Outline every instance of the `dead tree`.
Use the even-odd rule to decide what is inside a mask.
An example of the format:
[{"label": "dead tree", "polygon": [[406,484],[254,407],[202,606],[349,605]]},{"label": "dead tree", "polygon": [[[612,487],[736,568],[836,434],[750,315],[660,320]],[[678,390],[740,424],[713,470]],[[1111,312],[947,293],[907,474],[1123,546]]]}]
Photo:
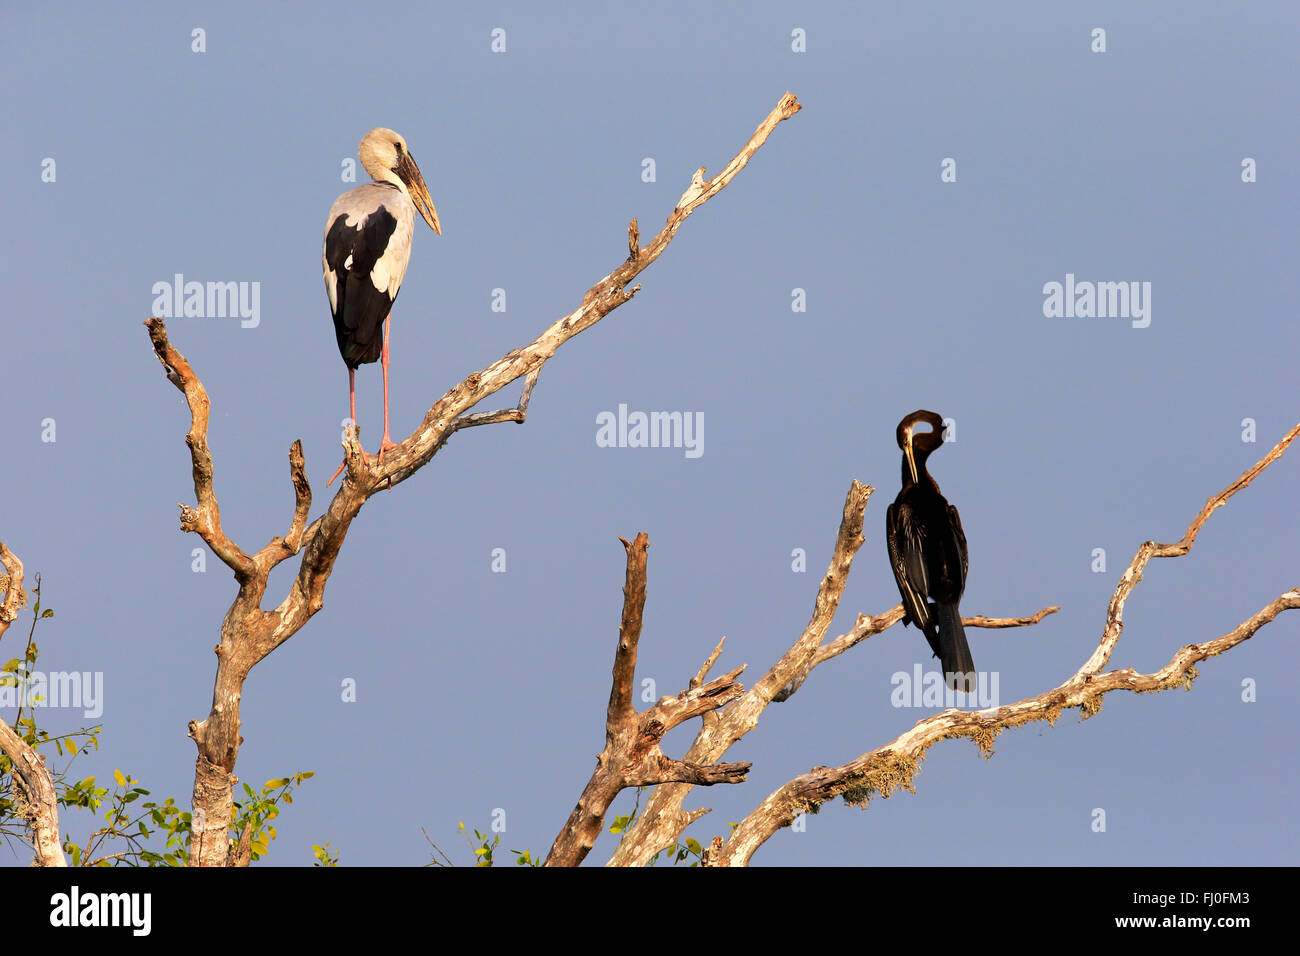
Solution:
[{"label": "dead tree", "polygon": [[[192,461],[196,506],[181,506],[180,529],[198,534],[234,573],[239,590],[222,623],[215,651],[219,661],[209,716],[188,726],[197,749],[190,865],[219,866],[248,861],[246,855],[230,855],[234,773],[240,745],[240,703],[244,681],[254,666],[296,633],[323,607],[325,588],[352,521],[370,496],[403,483],[431,460],[455,432],[468,427],[525,420],[531,395],[543,366],[558,348],[629,300],[640,287],[628,285],[661,255],[687,218],[729,183],[743,168],[779,123],[802,108],[794,95],[786,93],[738,153],[717,175],[704,181],[701,170],[649,244],[641,247],[636,219],[628,227],[628,258],[586,292],[579,307],[556,321],[529,344],[512,351],[454,386],[433,404],[417,429],[379,462],[367,462],[353,432],[344,439],[347,475],[322,516],[307,524],[312,497],[305,472],[301,444],[295,440],[288,455],[295,502],[288,529],[254,553],[247,552],[225,534],[214,488],[214,462],[207,443],[209,400],[201,380],[184,356],[169,341],[163,319],[151,318],[145,323],[155,352],[171,382],[184,394],[192,417],[186,440]],[[269,574],[279,563],[299,556],[298,572],[287,593],[272,610],[263,609]],[[492,411],[471,411],[479,403],[521,377],[525,381],[516,407]]]},{"label": "dead tree", "polygon": [[[287,531],[251,555],[225,534],[214,489],[214,462],[207,444],[209,401],[205,387],[183,355],[169,341],[163,320],[153,317],[144,324],[169,380],[185,395],[192,421],[186,439],[192,461],[195,506],[181,506],[180,529],[198,534],[234,573],[239,590],[221,625],[213,698],[207,718],[189,723],[197,747],[190,865],[248,865],[247,832],[231,841],[234,773],[240,745],[240,703],[244,681],[254,666],[296,633],[323,607],[325,588],[351,523],[371,496],[401,483],[428,463],[456,431],[480,425],[524,421],[534,386],[546,361],[558,348],[633,297],[632,280],[660,256],[687,217],[734,178],[780,122],[801,109],[795,97],[787,93],[723,170],[706,181],[699,170],[658,234],[642,248],[635,218],[628,227],[628,259],[589,289],[576,309],[556,321],[532,342],[467,377],[435,402],[415,431],[379,462],[365,460],[353,432],[343,439],[347,474],[324,514],[308,524],[312,497],[298,440],[289,451],[294,504]],[[850,632],[825,640],[857,552],[863,543],[863,518],[872,488],[852,482],[827,573],[821,581],[810,622],[786,653],[747,691],[738,681],[743,666],[705,682],[724,647],[720,641],[683,692],[637,714],[631,696],[645,598],[646,536],[628,545],[625,602],[606,722],[606,746],[593,775],[546,861],[548,865],[577,865],[590,850],[613,798],[626,786],[654,786],[652,796],[609,860],[610,865],[640,865],[671,844],[708,809],[684,810],[684,800],[694,786],[742,782],[750,765],[718,763],[731,745],[754,729],[767,706],[796,694],[815,668],[899,622],[901,606],[875,616],[860,615]],[[715,837],[705,856],[711,865],[745,865],[763,842],[797,815],[837,796],[864,806],[873,794],[911,788],[915,769],[929,747],[944,737],[970,737],[988,754],[998,732],[1030,721],[1053,721],[1071,707],[1090,717],[1111,690],[1153,691],[1191,684],[1197,663],[1246,641],[1284,610],[1300,607],[1300,589],[1288,590],[1225,636],[1180,648],[1165,667],[1149,675],[1127,669],[1104,671],[1122,632],[1124,605],[1150,559],[1186,554],[1209,515],[1282,455],[1300,432],[1298,424],[1267,456],[1207,503],[1178,543],[1144,543],[1114,590],[1100,643],[1090,657],[1064,684],[1031,698],[988,711],[948,710],[927,718],[894,740],[838,767],[816,767],[769,794],[725,839]],[[42,758],[0,720],[0,748],[11,757],[33,829],[37,864],[65,865],[58,837],[57,795]],[[22,601],[22,563],[0,544],[0,635],[13,620]],[[659,744],[666,731],[697,716],[702,722],[694,741],[680,761],[662,753]],[[262,607],[272,569],[292,557],[299,558],[298,573],[281,601],[270,611]],[[524,381],[516,406],[494,411],[472,411],[482,401],[521,377]],[[964,618],[967,627],[1012,627],[1036,624],[1058,608],[1049,607],[1023,618]]]},{"label": "dead tree", "polygon": [[670,783],[701,785],[744,782],[750,763],[704,765],[666,757],[659,747],[666,732],[695,716],[707,717],[741,696],[745,689],[735,681],[744,665],[706,684],[702,675],[677,697],[664,697],[644,713],[636,713],[632,703],[636,661],[646,597],[647,534],[641,532],[632,544],[621,538],[627,557],[624,604],[606,721],[606,747],[597,758],[597,767],[546,859],[545,866],[577,865],[589,852],[602,829],[605,814],[618,793],[627,788]]},{"label": "dead tree", "polygon": [[[1197,675],[1195,664],[1225,652],[1247,640],[1285,610],[1300,608],[1300,587],[1287,590],[1224,636],[1179,648],[1164,667],[1147,675],[1130,668],[1104,670],[1122,634],[1124,605],[1152,557],[1178,557],[1189,552],[1208,517],[1280,457],[1300,433],[1299,423],[1253,466],[1206,503],[1177,543],[1144,542],[1114,589],[1099,644],[1075,674],[1059,686],[1033,697],[989,710],[949,709],[921,720],[908,731],[838,767],[815,767],[768,794],[726,837],[716,836],[704,853],[706,865],[747,865],[757,849],[778,830],[837,796],[852,805],[865,807],[873,795],[913,789],[913,778],[928,748],[945,738],[967,737],[991,757],[993,741],[1001,731],[1035,721],[1054,723],[1067,709],[1078,708],[1085,719],[1099,712],[1103,695],[1112,691],[1154,692],[1189,686]],[[873,489],[854,480],[849,490],[830,564],[818,591],[811,621],[789,650],[744,694],[733,684],[743,668],[737,668],[706,687],[726,683],[726,706],[706,709],[697,735],[680,763],[702,778],[695,782],[666,776],[622,838],[607,865],[645,865],[658,852],[673,845],[691,823],[710,811],[706,808],[686,810],[682,804],[696,782],[713,783],[705,775],[716,763],[732,745],[754,729],[769,703],[784,701],[799,689],[814,668],[893,626],[903,617],[901,604],[875,617],[860,614],[852,629],[828,642],[824,640],[862,539],[863,515]],[[1052,606],[1022,618],[963,617],[966,627],[1015,627],[1035,624],[1060,608]],[[586,851],[574,852],[575,841],[560,834],[546,864],[577,864]],[[639,591],[631,590],[635,570],[629,553],[627,602],[636,594],[644,605],[645,559],[636,570]],[[691,681],[686,695],[699,688],[722,651],[720,642]],[[584,795],[584,801],[610,761],[603,759]],[[593,822],[583,818],[584,833],[593,831]],[[639,636],[640,607],[634,609]],[[664,708],[667,697],[648,713]],[[624,733],[634,748],[638,740]],[[616,686],[621,668],[615,663]]]},{"label": "dead tree", "polygon": [[[729,746],[754,729],[768,704],[789,699],[817,667],[891,627],[903,617],[900,604],[877,616],[860,614],[852,630],[825,641],[856,554],[863,543],[863,516],[873,489],[854,480],[850,488],[828,570],[820,585],[809,624],[791,647],[748,692],[737,682],[744,665],[706,683],[707,675],[722,653],[723,641],[717,645],[681,694],[663,698],[643,714],[634,711],[631,701],[646,595],[647,535],[625,544],[627,563],[623,611],[606,720],[606,745],[597,767],[546,859],[547,866],[578,865],[591,849],[614,797],[627,786],[654,786],[646,807],[626,832],[608,865],[643,865],[658,852],[674,844],[690,824],[710,811],[706,808],[683,810],[683,801],[693,786],[743,782],[750,765],[717,763]],[[767,795],[734,829],[729,838],[715,837],[704,855],[708,865],[747,865],[755,851],[779,829],[838,795],[851,805],[866,806],[874,795],[913,789],[913,778],[929,747],[945,738],[968,737],[989,757],[995,737],[1004,730],[1040,720],[1053,724],[1067,709],[1078,708],[1085,719],[1099,712],[1103,695],[1112,691],[1156,692],[1190,685],[1197,675],[1196,664],[1243,644],[1285,610],[1300,608],[1300,588],[1290,588],[1223,636],[1178,648],[1165,666],[1147,675],[1130,668],[1104,671],[1122,635],[1124,606],[1152,558],[1188,554],[1208,517],[1279,458],[1300,434],[1297,424],[1263,458],[1205,504],[1177,543],[1144,542],[1114,589],[1100,641],[1088,659],[1061,685],[1015,703],[980,711],[950,709],[923,719],[897,738],[838,767],[815,767]],[[12,759],[31,825],[37,865],[66,866],[58,841],[57,793],[42,758],[0,719],[0,749]],[[0,542],[0,635],[13,622],[24,599],[22,562]],[[666,731],[698,715],[701,727],[682,761],[665,756],[658,745]],[[1052,606],[1023,618],[966,617],[967,627],[996,628],[1034,625],[1059,608]],[[247,855],[236,848],[231,857],[246,865]]]}]

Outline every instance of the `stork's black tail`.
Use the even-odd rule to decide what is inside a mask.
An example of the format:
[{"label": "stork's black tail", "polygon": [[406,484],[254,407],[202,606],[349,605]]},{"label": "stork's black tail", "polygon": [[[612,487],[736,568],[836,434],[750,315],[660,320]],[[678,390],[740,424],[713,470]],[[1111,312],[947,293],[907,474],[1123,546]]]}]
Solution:
[{"label": "stork's black tail", "polygon": [[971,692],[976,689],[975,667],[962,624],[958,604],[934,604],[935,618],[939,639],[939,656],[947,685],[954,690]]}]

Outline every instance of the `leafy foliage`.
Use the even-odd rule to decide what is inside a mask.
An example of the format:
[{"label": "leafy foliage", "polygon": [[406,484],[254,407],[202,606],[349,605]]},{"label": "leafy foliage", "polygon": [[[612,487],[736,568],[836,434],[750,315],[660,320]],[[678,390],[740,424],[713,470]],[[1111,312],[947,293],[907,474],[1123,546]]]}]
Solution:
[{"label": "leafy foliage", "polygon": [[[457,831],[463,835],[473,855],[476,867],[490,867],[494,865],[494,853],[500,842],[499,834],[493,834],[491,838],[474,828],[472,839],[462,820],[457,827]],[[533,855],[530,850],[520,850],[510,849],[510,853],[514,854],[516,865],[538,867],[542,865],[542,859]],[[426,866],[450,867],[455,865],[447,855],[430,840],[431,844],[436,852],[442,856],[441,860],[435,854]]]},{"label": "leafy foliage", "polygon": [[303,771],[286,778],[277,778],[266,781],[261,791],[254,791],[248,783],[243,784],[247,800],[243,802],[235,801],[232,816],[232,828],[236,834],[242,834],[246,826],[251,829],[251,858],[255,861],[266,856],[269,851],[269,845],[277,836],[277,831],[271,821],[278,817],[280,812],[279,803],[289,804],[293,802],[292,789],[313,776],[314,771]]},{"label": "leafy foliage", "polygon": [[332,849],[330,843],[326,842],[323,846],[317,845],[312,845],[312,850],[316,861],[312,866],[321,867],[338,867],[338,863],[339,855],[338,851]]},{"label": "leafy foliage", "polygon": [[[34,633],[38,622],[54,617],[54,610],[40,606],[40,575],[36,575],[32,624],[23,656],[7,661],[0,669],[0,688],[12,688],[20,704],[12,728],[34,750],[44,750],[57,796],[61,822],[66,822],[72,811],[87,811],[95,821],[84,842],[77,843],[66,830],[61,844],[73,866],[184,866],[188,864],[192,814],[181,809],[170,796],[165,801],[141,800],[152,795],[134,777],[114,769],[112,786],[99,786],[94,775],[73,781],[73,764],[90,750],[98,750],[102,724],[54,736],[37,725],[35,707],[45,701],[40,694],[28,694],[39,655]],[[277,832],[272,822],[280,813],[280,803],[292,804],[292,790],[314,774],[306,770],[290,777],[268,780],[259,792],[244,784],[247,800],[233,804],[231,845],[248,825],[252,860],[265,857]],[[11,758],[0,753],[0,844],[11,842],[30,847],[21,794],[13,780]],[[319,865],[337,865],[337,853],[330,853],[328,845],[312,848]],[[63,763],[48,760],[51,747]]]},{"label": "leafy foliage", "polygon": [[[659,862],[661,855],[674,865],[690,860],[689,866],[693,867],[700,866],[703,861],[703,848],[695,838],[687,837],[685,841],[675,840],[673,844],[655,853],[648,861],[647,866],[654,866]],[[629,814],[617,816],[608,831],[616,835],[621,834],[631,827],[640,811],[640,804],[642,793],[648,787],[638,787],[634,807]],[[733,829],[738,825],[730,822],[729,827]]]}]

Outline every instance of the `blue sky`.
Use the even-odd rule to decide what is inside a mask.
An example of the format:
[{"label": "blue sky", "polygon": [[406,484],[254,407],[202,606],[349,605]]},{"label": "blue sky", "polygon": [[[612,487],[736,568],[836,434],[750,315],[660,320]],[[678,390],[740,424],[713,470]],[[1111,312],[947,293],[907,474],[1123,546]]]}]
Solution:
[{"label": "blue sky", "polygon": [[[1110,592],[1141,541],[1178,539],[1198,508],[1299,421],[1295,282],[1296,8],[1289,4],[849,5],[762,2],[541,10],[532,5],[273,5],[38,6],[4,11],[0,171],[10,185],[0,443],[0,536],[44,582],[41,667],[104,674],[103,746],[80,773],[127,772],[188,804],[195,752],[185,724],[208,714],[218,627],[235,585],[214,555],[198,574],[174,504],[192,500],[184,401],[161,374],[143,327],[160,281],[257,282],[259,318],[173,318],[168,331],[208,386],[218,495],[227,532],[249,550],[286,529],[292,507],[284,454],[301,437],[320,513],[348,399],[319,270],[324,219],[362,134],[381,124],[404,134],[436,201],[444,235],[420,227],[393,320],[393,438],[405,437],[446,388],[537,334],[623,259],[629,218],[651,236],[701,165],[716,173],[788,89],[803,103],[733,183],[687,222],[631,302],[564,347],[544,369],[525,424],[463,431],[413,480],[367,504],[348,536],[319,616],[254,671],[245,687],[239,777],[248,781],[316,771],[282,819],[269,864],[309,865],[311,844],[330,840],[345,864],[420,864],[429,858],[421,826],[458,861],[469,861],[456,822],[483,829],[504,809],[503,846],[545,853],[582,789],[599,749],[620,611],[624,537],[650,533],[649,596],[637,674],[676,694],[722,635],[729,637],[719,672],[746,661],[752,682],[804,628],[852,478],[874,485],[862,547],[831,635],[898,602],[883,540],[884,510],[898,490],[897,421],[919,407],[954,418],[959,438],[930,462],[971,544],[964,613],[1018,616],[1055,603],[1064,609],[1034,629],[969,632],[976,666],[997,673],[1003,702],[1042,692],[1070,676],[1097,644]],[[800,833],[778,832],[754,864],[1285,864],[1297,858],[1295,748],[1287,704],[1300,620],[1285,614],[1248,643],[1204,665],[1190,693],[1108,696],[1101,714],[1006,732],[990,761],[964,740],[933,747],[911,793],[858,810],[830,804]],[[1130,601],[1114,667],[1159,668],[1181,644],[1218,637],[1297,582],[1294,451],[1211,519],[1190,556],[1154,563]],[[747,784],[696,791],[686,805],[716,808],[688,832],[705,844],[791,776],[880,747],[931,711],[890,706],[890,675],[932,662],[919,632],[896,627],[823,667],[726,757],[755,764]],[[703,450],[600,447],[596,417],[620,408],[702,415]],[[1078,281],[1150,283],[1150,320],[1046,317],[1043,286]],[[379,369],[358,373],[358,411],[368,449],[382,430]],[[81,714],[52,708],[39,715],[50,730],[74,730]],[[293,574],[286,563],[270,581],[277,602]],[[678,756],[694,731],[677,730],[665,747]],[[793,549],[806,549],[808,572],[791,570]],[[16,625],[0,657],[18,656]],[[79,840],[91,821],[64,820]]]}]

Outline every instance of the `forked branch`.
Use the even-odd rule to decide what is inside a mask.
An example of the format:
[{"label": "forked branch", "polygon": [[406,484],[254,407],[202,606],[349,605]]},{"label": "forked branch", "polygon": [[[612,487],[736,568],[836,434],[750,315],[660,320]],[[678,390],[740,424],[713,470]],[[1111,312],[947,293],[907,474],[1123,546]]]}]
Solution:
[{"label": "forked branch", "polygon": [[[401,483],[430,461],[451,435],[465,428],[509,421],[523,423],[541,369],[557,349],[630,299],[639,288],[630,282],[660,256],[688,216],[733,179],[778,125],[801,108],[794,95],[787,93],[723,170],[709,181],[700,180],[669,215],[663,229],[643,248],[634,222],[629,231],[628,257],[587,291],[577,309],[555,321],[529,344],[511,352],[457,384],[434,403],[415,432],[386,454],[383,461],[364,461],[354,430],[343,438],[348,474],[323,515],[307,525],[311,497],[299,442],[290,449],[290,471],[296,500],[288,531],[251,556],[225,534],[214,488],[214,467],[207,441],[209,403],[206,389],[183,355],[170,344],[162,318],[146,321],[152,345],[171,382],[184,394],[192,417],[186,441],[191,453],[196,506],[181,506],[181,530],[196,532],[234,573],[240,589],[223,622],[212,705],[208,717],[189,726],[198,747],[194,793],[194,834],[190,861],[196,865],[221,865],[246,859],[229,841],[233,774],[240,744],[240,705],[243,681],[254,666],[300,629],[324,604],[324,590],[351,523],[370,496]],[[271,568],[292,556],[300,556],[298,572],[287,594],[273,610],[261,609]],[[526,380],[515,408],[473,413],[472,408],[518,378]],[[696,771],[684,766],[671,768],[678,778],[704,782],[715,770]]]},{"label": "forked branch", "polygon": [[[856,555],[865,540],[862,533],[866,506],[874,489],[854,480],[848,491],[826,575],[822,578],[809,622],[792,646],[746,694],[726,709],[705,715],[701,728],[684,759],[700,765],[714,764],[728,749],[755,728],[767,705],[787,699],[797,690],[815,667],[898,622],[902,616],[901,605],[873,618],[860,614],[853,630],[824,645],[825,636],[836,613]],[[652,792],[645,808],[625,834],[607,865],[646,865],[657,852],[675,843],[690,823],[707,813],[707,809],[684,810],[683,803],[692,788],[688,782],[661,785]],[[1055,609],[1046,608],[1029,618],[992,619],[979,617],[966,619],[978,626],[1021,626],[1036,623]],[[702,682],[722,651],[720,642],[695,678]],[[717,855],[711,850],[710,861]]]},{"label": "forked branch", "polygon": [[1285,610],[1300,608],[1300,587],[1287,590],[1228,633],[1217,638],[1180,647],[1165,666],[1147,675],[1130,668],[1101,672],[1121,636],[1123,608],[1151,557],[1172,557],[1188,553],[1208,517],[1282,455],[1300,433],[1298,424],[1263,458],[1222,491],[1208,499],[1179,542],[1172,544],[1143,543],[1121,578],[1111,599],[1102,636],[1092,655],[1060,686],[1009,705],[977,712],[950,709],[924,719],[892,741],[838,767],[818,767],[786,783],[761,802],[709,856],[713,865],[746,865],[760,845],[797,816],[839,795],[851,804],[865,806],[876,793],[886,796],[898,789],[911,790],[913,777],[928,748],[944,738],[969,737],[989,756],[996,737],[1003,730],[1040,720],[1054,723],[1066,709],[1079,708],[1085,719],[1099,712],[1103,696],[1113,691],[1151,692],[1189,686],[1197,674],[1195,665],[1243,643]]},{"label": "forked branch", "polygon": [[631,703],[646,594],[647,535],[641,532],[632,544],[621,538],[627,557],[623,609],[606,717],[606,747],[597,757],[597,765],[577,804],[546,857],[545,866],[576,866],[584,859],[600,834],[608,807],[623,789],[673,782],[701,785],[744,782],[750,763],[703,765],[667,757],[660,748],[663,736],[673,728],[694,717],[713,712],[739,697],[745,689],[736,681],[744,665],[706,684],[694,679],[688,689],[673,697],[664,697],[643,713],[637,713]]}]

